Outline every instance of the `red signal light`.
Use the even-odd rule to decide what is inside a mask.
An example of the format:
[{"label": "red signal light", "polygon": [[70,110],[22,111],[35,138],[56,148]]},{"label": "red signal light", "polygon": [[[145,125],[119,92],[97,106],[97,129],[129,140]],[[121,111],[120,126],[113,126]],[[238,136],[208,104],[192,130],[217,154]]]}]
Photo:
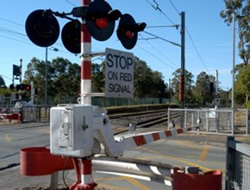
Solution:
[{"label": "red signal light", "polygon": [[30,91],[31,90],[31,86],[30,85],[26,85],[25,88],[25,90]]},{"label": "red signal light", "polygon": [[108,25],[108,18],[106,17],[102,17],[104,18],[97,18],[96,21],[95,20],[97,26],[101,29],[105,29]]},{"label": "red signal light", "polygon": [[126,31],[125,34],[127,38],[132,39],[134,36],[134,32],[128,31]]}]

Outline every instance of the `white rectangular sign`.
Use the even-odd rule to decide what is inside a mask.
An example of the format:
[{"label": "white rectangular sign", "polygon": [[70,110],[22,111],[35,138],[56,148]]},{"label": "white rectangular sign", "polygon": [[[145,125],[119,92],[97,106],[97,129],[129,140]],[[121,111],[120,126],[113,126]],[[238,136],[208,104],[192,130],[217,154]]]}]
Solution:
[{"label": "white rectangular sign", "polygon": [[108,97],[133,97],[134,89],[134,56],[132,53],[106,48],[105,72],[105,96]]}]

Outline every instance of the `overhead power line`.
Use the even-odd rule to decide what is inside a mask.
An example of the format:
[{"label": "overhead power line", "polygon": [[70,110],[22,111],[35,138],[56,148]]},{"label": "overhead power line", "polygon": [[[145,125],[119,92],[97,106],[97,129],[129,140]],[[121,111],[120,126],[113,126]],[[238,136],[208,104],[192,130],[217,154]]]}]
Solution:
[{"label": "overhead power line", "polygon": [[176,25],[174,21],[163,11],[162,10],[159,5],[156,1],[157,0],[153,0],[154,4],[153,4],[148,0],[147,1],[155,10],[160,12],[162,14],[174,25]]},{"label": "overhead power line", "polygon": [[177,43],[173,42],[161,37],[146,31],[142,31],[145,33],[152,36],[162,40],[171,44],[177,46],[181,47],[181,45]]},{"label": "overhead power line", "polygon": [[[152,42],[151,44],[148,40],[146,42],[155,50],[165,58],[171,63],[173,64],[171,65],[173,65],[177,68],[179,67],[164,54],[164,53],[154,46],[153,46]],[[141,36],[142,36],[142,34],[138,34]]]},{"label": "overhead power line", "polygon": [[[210,73],[202,57],[201,56],[201,55],[198,49],[195,44],[193,39],[190,33],[189,32],[187,27],[185,27],[187,33],[189,38],[190,39],[193,46],[195,50],[195,51],[197,54],[201,62],[207,71],[209,73]],[[180,12],[172,1],[173,0],[169,0],[170,3],[178,15],[180,15]]]},{"label": "overhead power line", "polygon": [[68,0],[65,0],[66,2],[75,7],[76,7],[76,5]]},{"label": "overhead power line", "polygon": [[169,1],[177,13],[179,16],[180,14],[180,12],[179,11],[171,0],[169,0]]},{"label": "overhead power line", "polygon": [[210,73],[204,61],[203,62],[203,58],[202,58],[200,53],[199,52],[198,48],[196,46],[192,37],[187,28],[186,26],[186,29],[188,36],[189,37],[194,48],[201,62],[209,74],[210,74]]},{"label": "overhead power line", "polygon": [[0,27],[0,31],[3,32],[11,34],[15,34],[23,37],[27,37],[27,35],[19,32],[17,32],[14,30],[9,29],[4,27]]},{"label": "overhead power line", "polygon": [[155,55],[151,52],[147,50],[146,49],[141,47],[137,45],[136,47],[140,48],[142,50],[156,59],[169,67],[170,67],[175,70],[176,68],[173,67],[173,66],[166,62],[161,59]]},{"label": "overhead power line", "polygon": [[0,17],[0,20],[2,20],[6,22],[8,22],[14,24],[18,26],[24,27],[24,25],[20,24],[10,20],[3,18]]}]

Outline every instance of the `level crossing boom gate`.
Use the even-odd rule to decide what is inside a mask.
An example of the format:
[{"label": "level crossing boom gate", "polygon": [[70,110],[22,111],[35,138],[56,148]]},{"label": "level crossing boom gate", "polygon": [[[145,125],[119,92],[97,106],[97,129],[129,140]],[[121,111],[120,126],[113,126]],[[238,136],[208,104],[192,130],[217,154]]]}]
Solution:
[{"label": "level crossing boom gate", "polygon": [[[50,135],[50,152],[46,151],[44,154],[43,152],[45,148],[41,150],[31,149],[21,150],[21,173],[24,175],[40,175],[51,174],[59,170],[69,169],[73,166],[65,166],[65,163],[60,165],[63,161],[59,156],[72,158],[72,161],[77,174],[77,182],[71,186],[70,190],[83,189],[93,189],[98,184],[95,184],[92,178],[92,158],[103,151],[109,157],[119,157],[123,155],[125,150],[150,143],[162,139],[182,133],[184,133],[197,128],[197,127],[192,128],[178,129],[135,135],[125,137],[114,137],[111,127],[109,118],[106,110],[97,106],[87,105],[65,105],[51,108]],[[80,168],[78,158],[81,158],[81,166]],[[44,168],[39,167],[46,167],[48,171],[43,172]]]}]

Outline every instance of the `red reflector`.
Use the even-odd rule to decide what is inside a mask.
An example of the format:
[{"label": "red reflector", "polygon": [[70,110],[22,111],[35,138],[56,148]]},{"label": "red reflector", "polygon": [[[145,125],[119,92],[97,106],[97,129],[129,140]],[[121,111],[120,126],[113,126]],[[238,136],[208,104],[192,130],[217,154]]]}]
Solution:
[{"label": "red reflector", "polygon": [[26,86],[26,90],[30,90],[32,88],[30,86]]},{"label": "red reflector", "polygon": [[107,17],[103,17],[103,18],[96,19],[96,25],[101,29],[102,29],[106,28],[108,24],[108,20]]},{"label": "red reflector", "polygon": [[130,31],[126,31],[126,33],[125,34],[127,38],[132,39],[134,37],[134,33]]}]

